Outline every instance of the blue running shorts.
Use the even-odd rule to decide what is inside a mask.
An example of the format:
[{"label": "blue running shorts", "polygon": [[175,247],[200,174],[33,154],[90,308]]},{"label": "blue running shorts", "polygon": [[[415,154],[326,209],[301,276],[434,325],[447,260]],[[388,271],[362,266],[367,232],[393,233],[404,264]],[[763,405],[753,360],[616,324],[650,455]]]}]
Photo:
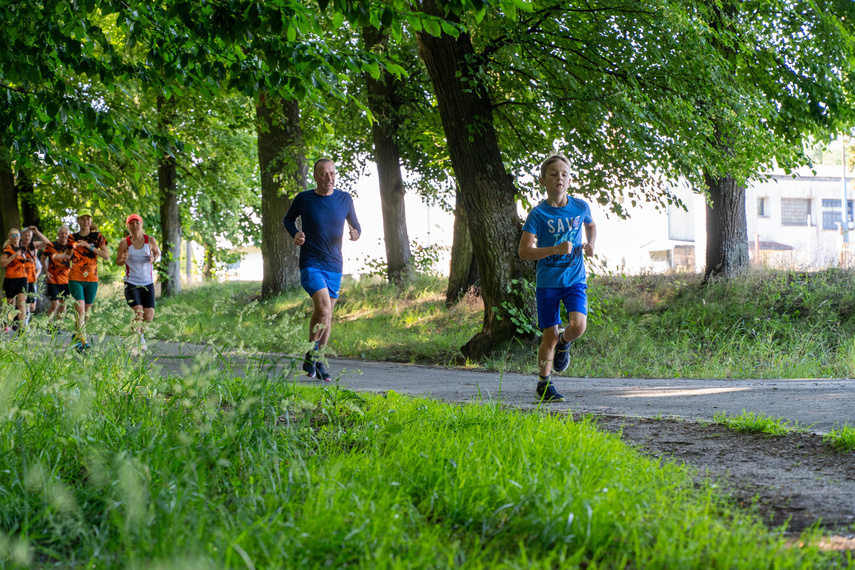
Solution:
[{"label": "blue running shorts", "polygon": [[536,288],[536,298],[538,321],[538,327],[542,330],[561,324],[560,309],[560,303],[563,302],[568,313],[577,312],[587,315],[588,310],[586,290],[588,286],[584,283],[578,283],[569,287],[563,288]]},{"label": "blue running shorts", "polygon": [[301,268],[301,284],[305,291],[311,296],[322,289],[328,289],[331,298],[338,298],[339,290],[341,285],[342,273],[336,273],[323,270],[313,267]]}]

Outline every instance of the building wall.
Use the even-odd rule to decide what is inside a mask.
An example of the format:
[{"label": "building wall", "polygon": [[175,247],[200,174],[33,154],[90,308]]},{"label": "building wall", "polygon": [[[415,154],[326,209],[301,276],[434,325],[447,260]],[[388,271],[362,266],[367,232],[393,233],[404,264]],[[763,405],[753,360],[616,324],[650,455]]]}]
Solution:
[{"label": "building wall", "polygon": [[[842,243],[849,240],[849,223],[847,223],[842,235],[839,226],[841,212],[840,205],[844,191],[842,182],[843,168],[839,166],[816,166],[816,176],[807,168],[800,170],[795,177],[777,174],[768,180],[752,184],[746,191],[746,210],[749,241],[753,241],[758,234],[761,241],[785,244],[793,247],[795,251],[784,257],[797,267],[826,267],[838,264]],[[850,210],[847,214],[847,222],[851,221],[852,192],[846,191]]]}]

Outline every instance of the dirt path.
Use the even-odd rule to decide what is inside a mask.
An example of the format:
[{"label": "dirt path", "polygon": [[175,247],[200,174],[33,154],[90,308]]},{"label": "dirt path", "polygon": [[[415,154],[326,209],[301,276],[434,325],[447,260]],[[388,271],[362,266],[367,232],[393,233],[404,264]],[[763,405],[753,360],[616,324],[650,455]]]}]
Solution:
[{"label": "dirt path", "polygon": [[814,434],[793,434],[775,437],[735,431],[719,425],[688,421],[635,418],[621,416],[592,414],[600,427],[621,434],[622,438],[651,456],[675,460],[698,468],[698,477],[711,478],[719,482],[741,506],[753,507],[768,524],[776,527],[786,523],[790,532],[797,533],[819,522],[828,537],[829,546],[839,550],[855,550],[855,453],[843,453],[836,451]]}]

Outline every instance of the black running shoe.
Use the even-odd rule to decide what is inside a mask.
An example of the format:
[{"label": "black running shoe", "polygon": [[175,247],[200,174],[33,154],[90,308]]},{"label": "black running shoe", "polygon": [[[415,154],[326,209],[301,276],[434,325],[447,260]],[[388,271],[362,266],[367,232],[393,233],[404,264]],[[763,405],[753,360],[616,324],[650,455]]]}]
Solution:
[{"label": "black running shoe", "polygon": [[[553,370],[557,372],[564,372],[569,366],[570,359],[569,354],[569,350],[571,343],[563,343],[559,342],[556,347],[553,362]],[[562,330],[559,334],[559,340],[561,337]]]},{"label": "black running shoe", "polygon": [[564,396],[557,392],[550,379],[545,381],[538,381],[536,392],[542,402],[564,402],[565,400]]},{"label": "black running shoe", "polygon": [[330,382],[331,378],[330,374],[326,372],[323,362],[317,361],[315,365],[317,377],[323,380],[323,381]]},{"label": "black running shoe", "polygon": [[306,355],[303,364],[303,369],[308,377],[313,378],[316,376],[316,364],[314,361],[311,350]]}]

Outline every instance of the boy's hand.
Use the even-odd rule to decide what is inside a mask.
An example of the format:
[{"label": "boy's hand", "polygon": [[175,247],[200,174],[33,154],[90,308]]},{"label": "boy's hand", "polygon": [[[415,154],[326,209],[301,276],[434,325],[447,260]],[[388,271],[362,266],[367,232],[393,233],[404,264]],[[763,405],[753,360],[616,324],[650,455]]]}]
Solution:
[{"label": "boy's hand", "polygon": [[573,247],[571,241],[566,241],[558,243],[554,246],[555,250],[555,255],[564,255],[571,254]]},{"label": "boy's hand", "polygon": [[592,256],[594,252],[594,248],[591,244],[587,243],[583,245],[584,251],[585,256]]},{"label": "boy's hand", "polygon": [[305,235],[303,232],[297,232],[294,237],[294,241],[295,245],[300,246],[304,244],[306,240]]}]

